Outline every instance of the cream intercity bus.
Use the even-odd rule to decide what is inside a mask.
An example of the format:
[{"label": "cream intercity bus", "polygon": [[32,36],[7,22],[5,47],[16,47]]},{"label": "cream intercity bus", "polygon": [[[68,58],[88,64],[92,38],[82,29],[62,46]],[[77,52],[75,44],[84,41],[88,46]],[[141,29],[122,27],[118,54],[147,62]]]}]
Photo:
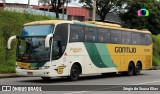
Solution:
[{"label": "cream intercity bus", "polygon": [[11,41],[16,38],[18,42],[17,46],[16,67],[16,71],[17,75],[24,76],[31,76],[42,77],[42,79],[47,80],[51,77],[58,77],[62,76],[70,78],[70,80],[78,80],[80,75],[83,75],[97,73],[105,74],[110,73],[124,73],[128,75],[139,75],[141,70],[150,69],[152,66],[152,40],[150,31],[131,29],[123,28],[119,25],[99,22],[83,22],[75,21],[53,20],[47,21],[37,21],[28,23],[23,26],[21,34],[18,36],[13,36],[9,38],[8,43],[8,48],[11,49]]}]

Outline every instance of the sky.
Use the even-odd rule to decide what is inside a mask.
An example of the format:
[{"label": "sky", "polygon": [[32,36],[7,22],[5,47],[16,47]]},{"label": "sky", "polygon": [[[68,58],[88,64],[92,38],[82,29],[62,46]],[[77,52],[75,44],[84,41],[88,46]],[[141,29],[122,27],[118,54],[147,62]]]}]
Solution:
[{"label": "sky", "polygon": [[[6,3],[17,3],[28,4],[28,0],[6,0]],[[83,5],[78,3],[79,0],[72,0],[72,3],[68,4],[68,6],[72,6],[75,7],[73,6],[77,7],[81,7]],[[30,5],[38,5],[38,0],[30,0]],[[2,0],[0,0],[0,1],[1,1]]]},{"label": "sky", "polygon": [[[28,0],[6,0],[6,3],[19,3],[28,4]],[[33,5],[31,4],[35,5],[38,5],[38,0],[30,0],[30,4]]]}]

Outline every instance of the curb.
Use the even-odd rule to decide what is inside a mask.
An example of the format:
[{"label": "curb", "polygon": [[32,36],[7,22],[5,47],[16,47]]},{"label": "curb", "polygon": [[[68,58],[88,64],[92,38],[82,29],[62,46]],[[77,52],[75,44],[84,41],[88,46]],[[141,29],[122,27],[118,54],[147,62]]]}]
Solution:
[{"label": "curb", "polygon": [[159,70],[160,68],[160,66],[154,66],[153,65],[152,70]]},{"label": "curb", "polygon": [[17,77],[16,73],[8,73],[4,74],[0,74],[0,78],[6,78]]}]

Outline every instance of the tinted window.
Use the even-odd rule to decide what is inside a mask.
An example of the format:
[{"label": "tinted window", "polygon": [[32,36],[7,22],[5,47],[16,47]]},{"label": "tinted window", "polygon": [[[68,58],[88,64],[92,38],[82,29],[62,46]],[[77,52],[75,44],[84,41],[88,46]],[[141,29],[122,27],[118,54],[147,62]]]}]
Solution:
[{"label": "tinted window", "polygon": [[83,42],[84,40],[84,31],[83,26],[77,25],[70,25],[70,42]]},{"label": "tinted window", "polygon": [[105,29],[99,28],[98,31],[98,42],[101,43],[110,43],[110,33],[109,29]]},{"label": "tinted window", "polygon": [[150,45],[152,42],[152,38],[150,34],[145,34],[145,39],[146,45]]},{"label": "tinted window", "polygon": [[55,34],[53,35],[55,35],[54,40],[56,40],[61,41],[61,45],[66,45],[67,44],[68,36],[68,24],[61,24],[56,26]]},{"label": "tinted window", "polygon": [[58,41],[53,41],[52,44],[52,59],[56,59],[56,57],[58,57],[60,52],[58,44]]},{"label": "tinted window", "polygon": [[98,30],[94,27],[85,27],[85,42],[96,42],[96,30]]},{"label": "tinted window", "polygon": [[22,30],[22,36],[45,36],[53,32],[53,30],[54,26],[52,25],[34,25],[32,26],[25,26]]},{"label": "tinted window", "polygon": [[56,28],[53,41],[52,46],[52,59],[56,59],[60,58],[63,54],[66,48],[67,43],[68,39],[68,24],[60,24],[56,26]]},{"label": "tinted window", "polygon": [[111,43],[121,43],[121,31],[115,30],[111,30]]},{"label": "tinted window", "polygon": [[45,47],[45,37],[22,37],[24,38],[20,38],[18,42],[17,55],[17,61],[24,62],[45,62],[50,60],[50,49]]},{"label": "tinted window", "polygon": [[140,33],[132,33],[132,44],[140,44]]},{"label": "tinted window", "polygon": [[125,44],[131,44],[131,32],[123,31],[122,32],[122,43]]},{"label": "tinted window", "polygon": [[143,33],[139,33],[140,35],[140,44],[145,45],[146,45],[145,34]]}]

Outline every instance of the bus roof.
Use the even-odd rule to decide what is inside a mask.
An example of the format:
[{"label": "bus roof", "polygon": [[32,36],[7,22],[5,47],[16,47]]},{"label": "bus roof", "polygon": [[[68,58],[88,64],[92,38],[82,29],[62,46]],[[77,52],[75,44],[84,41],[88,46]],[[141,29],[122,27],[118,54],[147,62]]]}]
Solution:
[{"label": "bus roof", "polygon": [[43,20],[45,21],[41,20],[43,21],[35,21],[24,24],[24,26],[32,25],[36,25],[47,24],[53,24],[53,25],[63,22],[65,22],[65,20]]},{"label": "bus roof", "polygon": [[111,29],[121,30],[128,31],[136,32],[147,33],[151,33],[147,30],[140,30],[134,29],[122,28],[120,25],[116,24],[106,23],[102,22],[90,21],[83,22],[72,20],[74,21],[60,20],[47,20],[43,21],[37,21],[31,22],[24,24],[24,26],[35,25],[39,25],[44,24],[42,25],[47,24],[51,24],[55,25],[61,23],[71,23],[84,25],[98,27],[106,28]]}]

